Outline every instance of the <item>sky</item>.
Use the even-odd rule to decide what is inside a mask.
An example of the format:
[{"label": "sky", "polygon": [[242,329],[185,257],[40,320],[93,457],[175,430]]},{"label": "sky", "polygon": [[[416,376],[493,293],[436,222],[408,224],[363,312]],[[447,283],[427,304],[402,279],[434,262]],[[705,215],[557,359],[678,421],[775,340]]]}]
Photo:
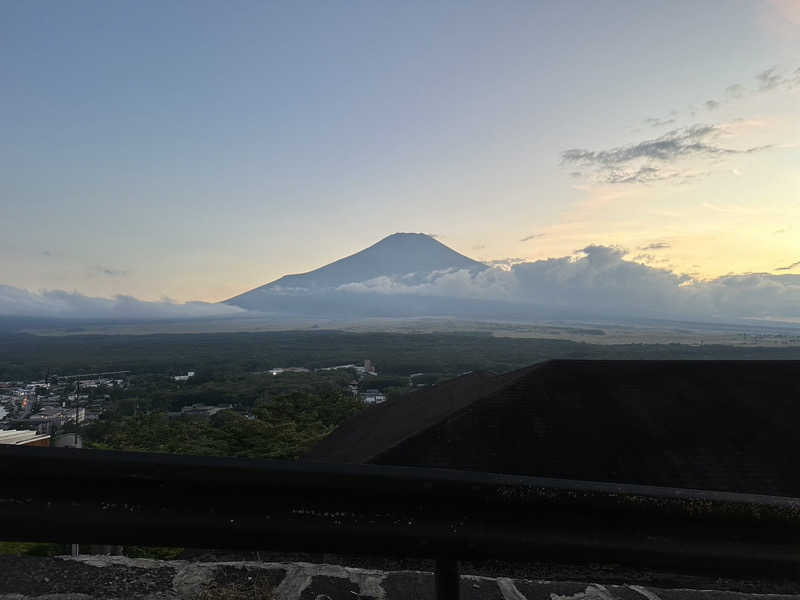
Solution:
[{"label": "sky", "polygon": [[287,274],[307,271],[359,250],[396,231],[423,231],[472,258],[505,266],[589,256],[582,248],[613,248],[611,256],[667,274],[677,286],[689,280],[709,285],[741,274],[800,275],[800,0],[498,2],[255,2],[151,1],[123,2],[0,0],[0,300],[104,299],[217,302]]}]

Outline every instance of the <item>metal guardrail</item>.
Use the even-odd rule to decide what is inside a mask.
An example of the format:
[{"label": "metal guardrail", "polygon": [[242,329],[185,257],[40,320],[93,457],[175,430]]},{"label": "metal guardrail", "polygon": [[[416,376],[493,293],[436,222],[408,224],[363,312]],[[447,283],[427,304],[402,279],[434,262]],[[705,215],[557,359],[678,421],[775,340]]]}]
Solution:
[{"label": "metal guardrail", "polygon": [[112,544],[204,547],[427,557],[437,559],[437,588],[442,598],[455,598],[458,592],[457,561],[488,559],[545,559],[572,563],[603,562],[652,569],[662,568],[723,574],[800,576],[800,499],[783,497],[551,479],[446,470],[365,465],[342,465],[8,446],[0,448],[0,534],[4,539]]}]

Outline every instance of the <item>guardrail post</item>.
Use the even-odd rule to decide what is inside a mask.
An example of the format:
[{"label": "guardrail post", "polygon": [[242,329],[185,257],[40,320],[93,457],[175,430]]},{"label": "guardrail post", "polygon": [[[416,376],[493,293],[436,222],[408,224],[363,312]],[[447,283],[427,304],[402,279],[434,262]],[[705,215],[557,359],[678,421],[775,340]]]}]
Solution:
[{"label": "guardrail post", "polygon": [[458,562],[454,559],[446,557],[441,557],[436,559],[435,576],[436,596],[437,600],[459,600],[460,591],[459,586],[460,580],[458,566]]}]

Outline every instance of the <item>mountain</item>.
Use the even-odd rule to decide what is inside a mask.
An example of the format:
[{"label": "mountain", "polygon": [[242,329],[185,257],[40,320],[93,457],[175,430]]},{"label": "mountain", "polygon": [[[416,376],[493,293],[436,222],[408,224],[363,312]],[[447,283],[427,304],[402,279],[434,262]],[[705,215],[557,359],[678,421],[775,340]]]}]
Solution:
[{"label": "mountain", "polygon": [[348,316],[374,316],[378,314],[396,314],[397,309],[406,314],[424,313],[432,309],[435,314],[442,311],[433,305],[441,304],[441,299],[410,299],[407,293],[400,299],[390,294],[357,293],[341,287],[381,278],[401,278],[404,284],[411,285],[430,280],[443,272],[467,270],[473,273],[486,269],[486,265],[458,253],[428,235],[417,233],[396,233],[359,252],[309,272],[284,276],[274,281],[229,299],[224,303],[255,311],[323,315],[347,313]]}]

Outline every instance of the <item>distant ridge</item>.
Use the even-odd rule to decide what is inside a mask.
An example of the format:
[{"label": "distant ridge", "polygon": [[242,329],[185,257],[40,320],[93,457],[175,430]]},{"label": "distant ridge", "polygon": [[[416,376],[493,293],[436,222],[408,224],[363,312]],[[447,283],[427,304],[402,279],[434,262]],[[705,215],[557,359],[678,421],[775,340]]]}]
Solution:
[{"label": "distant ridge", "polygon": [[368,248],[307,273],[287,275],[229,299],[225,303],[252,310],[269,310],[276,305],[269,298],[274,295],[335,293],[343,285],[372,280],[379,277],[407,276],[407,282],[421,281],[430,274],[438,271],[459,270],[480,271],[489,267],[455,251],[428,235],[420,233],[395,233],[381,240]]}]

